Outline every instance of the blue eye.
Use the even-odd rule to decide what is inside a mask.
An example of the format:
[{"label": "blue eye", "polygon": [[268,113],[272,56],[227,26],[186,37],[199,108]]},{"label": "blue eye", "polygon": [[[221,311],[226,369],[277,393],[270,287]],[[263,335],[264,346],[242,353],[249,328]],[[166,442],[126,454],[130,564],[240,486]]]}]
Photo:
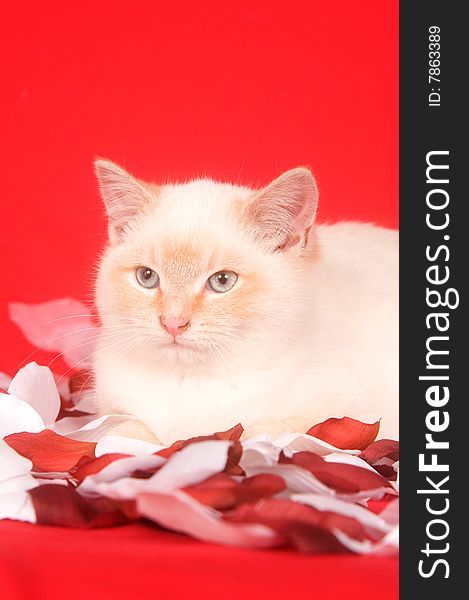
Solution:
[{"label": "blue eye", "polygon": [[143,287],[149,289],[156,288],[159,284],[159,277],[157,273],[153,270],[145,266],[141,266],[136,269],[136,278],[139,284]]},{"label": "blue eye", "polygon": [[238,277],[236,273],[229,271],[221,271],[212,275],[207,281],[206,287],[210,289],[217,293],[223,293],[228,291],[232,289],[236,283]]}]

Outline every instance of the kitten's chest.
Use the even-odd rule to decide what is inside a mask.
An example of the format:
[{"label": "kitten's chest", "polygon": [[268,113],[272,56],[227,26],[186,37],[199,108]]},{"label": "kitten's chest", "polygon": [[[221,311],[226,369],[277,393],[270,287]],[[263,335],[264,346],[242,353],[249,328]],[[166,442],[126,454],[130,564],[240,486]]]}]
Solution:
[{"label": "kitten's chest", "polygon": [[225,374],[209,377],[179,376],[157,372],[151,373],[136,369],[127,369],[120,374],[118,387],[112,379],[111,374],[104,378],[102,372],[98,382],[98,394],[105,398],[106,410],[114,409],[134,415],[147,424],[164,444],[183,438],[211,433],[229,428],[241,421],[246,426],[265,418],[273,399],[286,386],[283,374],[276,369],[249,371],[238,374]]}]

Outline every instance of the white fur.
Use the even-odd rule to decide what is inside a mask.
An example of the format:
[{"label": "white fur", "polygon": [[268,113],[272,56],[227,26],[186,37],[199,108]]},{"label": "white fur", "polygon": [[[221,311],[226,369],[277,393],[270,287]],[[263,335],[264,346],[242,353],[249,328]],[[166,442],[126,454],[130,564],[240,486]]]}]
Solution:
[{"label": "white fur", "polygon": [[[148,426],[163,445],[184,438],[221,431],[241,421],[248,435],[264,432],[306,431],[310,426],[330,417],[350,416],[369,422],[382,418],[380,437],[398,437],[398,232],[355,222],[314,226],[311,233],[318,256],[304,258],[296,247],[275,253],[261,241],[253,239],[245,225],[233,219],[233,206],[247,201],[253,194],[251,190],[205,180],[159,188],[150,206],[143,207],[139,217],[132,222],[123,241],[108,248],[102,260],[97,283],[97,303],[104,328],[95,357],[96,398],[100,411],[131,413]],[[189,315],[194,325],[180,337],[187,340],[187,347],[177,349],[168,345],[168,335],[158,324],[158,315],[147,308],[155,291],[140,288],[133,276],[133,269],[140,264],[158,270],[165,290],[163,310],[182,315],[192,295],[202,289],[207,276],[224,266],[224,252],[233,252],[239,259],[239,286],[250,285],[242,273],[258,272],[265,278],[265,290],[243,315]],[[176,247],[187,239],[204,248],[195,266],[164,262],[161,247]],[[124,314],[118,300],[127,285],[132,296],[142,299]],[[223,295],[211,294],[206,301],[215,310]],[[116,274],[116,264],[130,267],[121,276]],[[129,332],[127,345],[114,331]]]}]

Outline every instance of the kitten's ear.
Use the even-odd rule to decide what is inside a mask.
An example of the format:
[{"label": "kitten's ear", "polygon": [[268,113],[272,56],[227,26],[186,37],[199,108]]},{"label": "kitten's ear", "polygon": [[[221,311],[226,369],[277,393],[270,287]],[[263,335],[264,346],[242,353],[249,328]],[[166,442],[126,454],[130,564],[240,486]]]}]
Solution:
[{"label": "kitten's ear", "polygon": [[112,243],[118,243],[125,233],[127,225],[142,209],[151,197],[149,193],[141,183],[119,166],[110,161],[98,158],[94,163],[95,171],[99,184],[101,195],[106,207],[109,226],[109,238]]},{"label": "kitten's ear", "polygon": [[317,207],[318,195],[317,187],[312,173],[307,168],[295,168],[284,173],[252,197],[245,209],[247,218],[255,227],[256,234],[259,238],[272,245],[272,250],[281,250],[298,245],[304,248],[307,244],[309,230],[313,223]]}]

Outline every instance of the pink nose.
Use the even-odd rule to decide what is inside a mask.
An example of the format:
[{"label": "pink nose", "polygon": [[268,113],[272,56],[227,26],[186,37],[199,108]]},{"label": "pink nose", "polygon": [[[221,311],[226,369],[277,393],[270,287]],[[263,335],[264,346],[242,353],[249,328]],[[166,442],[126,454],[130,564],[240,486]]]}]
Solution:
[{"label": "pink nose", "polygon": [[165,317],[161,316],[160,319],[161,325],[174,337],[180,334],[188,328],[190,324],[188,320],[183,318]]}]

